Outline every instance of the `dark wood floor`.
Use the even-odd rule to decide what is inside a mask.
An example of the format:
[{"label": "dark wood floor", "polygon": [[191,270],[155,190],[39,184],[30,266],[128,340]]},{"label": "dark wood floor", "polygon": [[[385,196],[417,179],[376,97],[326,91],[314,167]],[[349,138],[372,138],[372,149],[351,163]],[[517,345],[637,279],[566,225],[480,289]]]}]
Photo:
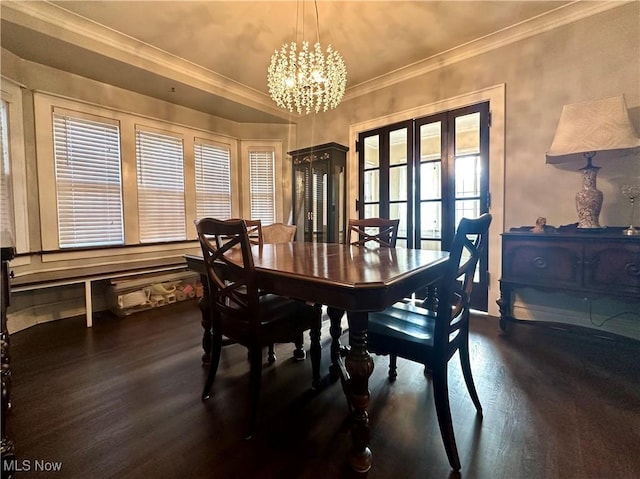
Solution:
[{"label": "dark wood floor", "polygon": [[[90,330],[81,318],[40,325],[11,336],[14,410],[9,424],[19,460],[63,462],[59,473],[24,472],[16,477],[81,479],[124,478],[456,478],[450,471],[437,425],[430,384],[419,366],[399,359],[399,378],[393,385],[386,381],[387,358],[375,357],[376,368],[370,382],[373,468],[367,475],[353,473],[346,464],[350,443],[346,402],[339,384],[327,384],[317,393],[310,392],[310,362],[294,363],[290,358],[291,345],[277,345],[278,363],[264,369],[259,429],[251,441],[241,439],[246,410],[242,409],[248,388],[246,352],[237,345],[225,347],[213,398],[204,404],[199,400],[205,372],[200,364],[201,334],[199,311],[194,303],[180,303],[125,318],[99,314]],[[452,411],[462,467],[461,477],[497,479],[640,478],[640,345],[621,344],[540,328],[518,326],[509,338],[500,334],[496,318],[479,316],[472,319],[471,354],[477,389],[485,410],[484,419],[478,422],[455,359],[450,374]],[[323,372],[328,372],[328,333],[323,332]]]}]

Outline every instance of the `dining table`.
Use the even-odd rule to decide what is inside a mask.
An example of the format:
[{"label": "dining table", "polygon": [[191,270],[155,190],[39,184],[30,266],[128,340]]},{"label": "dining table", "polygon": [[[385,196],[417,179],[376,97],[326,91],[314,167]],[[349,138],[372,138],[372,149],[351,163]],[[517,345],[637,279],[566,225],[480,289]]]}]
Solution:
[{"label": "dining table", "polygon": [[[349,460],[354,471],[365,472],[371,468],[370,429],[368,409],[370,395],[368,383],[375,364],[367,349],[368,313],[382,310],[422,289],[433,285],[443,276],[449,253],[442,251],[381,247],[372,248],[339,243],[295,242],[257,245],[252,247],[255,271],[259,289],[307,302],[326,306],[332,322],[331,371],[340,378],[351,410],[352,449]],[[210,359],[212,322],[203,256],[185,255],[188,268],[201,274],[204,292],[201,302],[203,334],[203,363]],[[345,311],[347,316],[349,347],[341,347],[340,342],[341,329],[332,326],[339,322]]]}]

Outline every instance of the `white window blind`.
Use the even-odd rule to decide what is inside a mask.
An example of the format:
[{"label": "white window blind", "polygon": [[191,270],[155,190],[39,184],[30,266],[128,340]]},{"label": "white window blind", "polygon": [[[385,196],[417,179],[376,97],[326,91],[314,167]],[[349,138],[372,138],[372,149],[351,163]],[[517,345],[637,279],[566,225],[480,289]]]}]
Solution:
[{"label": "white window blind", "polygon": [[54,138],[55,174],[56,180],[59,248],[119,245],[124,243],[123,230],[120,147],[120,132],[118,124],[54,113],[53,118]]},{"label": "white window blind", "polygon": [[181,139],[173,136],[148,131],[136,130],[136,143],[139,231],[140,241],[144,243],[155,242],[186,240],[185,220],[185,193],[183,169],[183,144]]},{"label": "white window blind", "polygon": [[211,217],[219,219],[227,219],[231,217],[231,191],[230,152],[228,148],[213,145],[201,142],[196,139],[194,146],[195,160],[196,212],[197,218]]},{"label": "white window blind", "polygon": [[13,219],[13,197],[11,187],[11,172],[8,143],[8,110],[6,102],[2,99],[0,113],[0,145],[2,156],[0,168],[0,230],[3,246],[14,245],[14,231],[15,231]]},{"label": "white window blind", "polygon": [[273,151],[249,151],[250,171],[250,203],[251,219],[260,219],[264,225],[274,223],[275,219],[275,200],[274,177],[274,155]]}]

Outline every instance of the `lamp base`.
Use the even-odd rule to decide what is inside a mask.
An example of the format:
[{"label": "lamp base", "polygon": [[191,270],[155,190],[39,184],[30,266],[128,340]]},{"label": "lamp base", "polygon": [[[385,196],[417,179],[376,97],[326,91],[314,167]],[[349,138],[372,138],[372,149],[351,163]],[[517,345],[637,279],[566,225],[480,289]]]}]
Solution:
[{"label": "lamp base", "polygon": [[582,169],[582,182],[583,189],[577,193],[575,198],[577,211],[579,220],[578,224],[578,228],[601,228],[599,221],[599,216],[603,201],[603,195],[601,191],[596,188],[596,183],[597,173],[600,168],[591,165],[590,160],[588,165]]},{"label": "lamp base", "polygon": [[630,225],[629,227],[624,230],[623,231],[623,235],[629,236],[633,236],[640,235],[640,230],[637,229],[632,226],[634,225]]}]

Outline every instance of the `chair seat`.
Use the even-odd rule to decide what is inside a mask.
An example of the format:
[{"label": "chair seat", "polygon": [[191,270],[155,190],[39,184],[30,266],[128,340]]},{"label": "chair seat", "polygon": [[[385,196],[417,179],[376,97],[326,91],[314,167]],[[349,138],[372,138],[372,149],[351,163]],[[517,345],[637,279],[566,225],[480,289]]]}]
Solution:
[{"label": "chair seat", "polygon": [[[309,305],[303,302],[284,297],[278,295],[262,293],[259,297],[260,306],[259,311],[260,318],[259,322],[261,330],[260,344],[267,345],[273,342],[282,342],[286,339],[296,339],[299,334],[300,329],[309,329],[313,327],[314,319],[317,314],[314,310],[315,306]],[[235,318],[228,318],[223,313],[220,319],[226,336],[241,344],[246,345],[250,332],[250,322],[239,321]]]},{"label": "chair seat", "polygon": [[433,346],[434,333],[435,327],[435,313],[424,308],[408,303],[399,302],[381,312],[370,313],[368,330],[369,334],[383,334],[387,337]]}]

